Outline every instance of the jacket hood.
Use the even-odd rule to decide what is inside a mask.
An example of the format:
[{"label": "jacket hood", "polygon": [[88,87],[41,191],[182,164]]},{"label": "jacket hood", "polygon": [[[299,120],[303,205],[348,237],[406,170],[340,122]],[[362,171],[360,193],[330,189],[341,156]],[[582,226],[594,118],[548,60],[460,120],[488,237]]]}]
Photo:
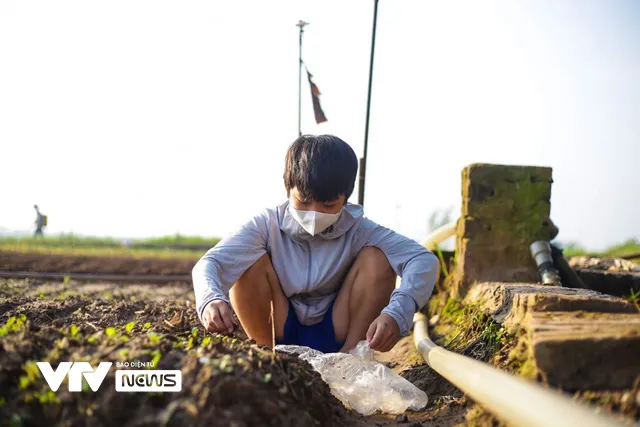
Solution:
[{"label": "jacket hood", "polygon": [[355,225],[363,216],[363,210],[362,206],[356,204],[348,203],[344,206],[337,221],[322,232],[313,236],[310,234],[294,219],[289,210],[289,200],[277,207],[278,217],[281,230],[290,237],[295,240],[299,240],[323,239],[328,240],[337,238],[343,235]]}]

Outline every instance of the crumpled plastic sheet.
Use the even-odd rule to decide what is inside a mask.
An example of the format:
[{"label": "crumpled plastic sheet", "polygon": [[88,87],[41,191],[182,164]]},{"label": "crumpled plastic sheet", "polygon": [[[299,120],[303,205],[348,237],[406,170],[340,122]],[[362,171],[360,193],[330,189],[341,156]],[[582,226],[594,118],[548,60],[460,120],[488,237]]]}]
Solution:
[{"label": "crumpled plastic sheet", "polygon": [[289,353],[298,354],[300,359],[304,360],[311,364],[314,369],[321,374],[323,380],[329,385],[333,395],[337,397],[346,407],[354,410],[364,415],[370,415],[378,411],[390,414],[403,414],[407,409],[418,410],[425,408],[429,400],[426,393],[382,364],[374,360],[368,341],[364,340],[348,353],[323,353],[305,346],[285,345],[276,345],[273,350]]}]

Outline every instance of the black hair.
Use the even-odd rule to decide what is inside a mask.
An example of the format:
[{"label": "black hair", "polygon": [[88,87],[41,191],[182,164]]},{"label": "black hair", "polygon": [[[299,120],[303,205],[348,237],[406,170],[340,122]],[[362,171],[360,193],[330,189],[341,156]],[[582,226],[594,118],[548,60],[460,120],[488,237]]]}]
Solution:
[{"label": "black hair", "polygon": [[349,145],[338,137],[330,135],[303,135],[291,144],[287,151],[285,159],[284,182],[288,197],[293,187],[297,188],[304,200],[313,199],[319,202],[324,202],[337,199],[341,194],[345,194],[345,203],[353,192],[358,165],[358,161],[355,153]]}]

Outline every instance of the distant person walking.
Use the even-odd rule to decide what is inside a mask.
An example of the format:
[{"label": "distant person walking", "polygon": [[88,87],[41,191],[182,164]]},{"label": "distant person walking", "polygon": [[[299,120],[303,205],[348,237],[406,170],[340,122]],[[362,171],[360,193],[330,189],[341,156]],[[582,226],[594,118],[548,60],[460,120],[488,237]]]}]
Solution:
[{"label": "distant person walking", "polygon": [[37,236],[43,237],[43,228],[47,226],[47,216],[42,214],[39,209],[37,204],[33,206],[36,211],[37,216],[35,221],[36,229],[34,233],[34,237],[39,237]]}]

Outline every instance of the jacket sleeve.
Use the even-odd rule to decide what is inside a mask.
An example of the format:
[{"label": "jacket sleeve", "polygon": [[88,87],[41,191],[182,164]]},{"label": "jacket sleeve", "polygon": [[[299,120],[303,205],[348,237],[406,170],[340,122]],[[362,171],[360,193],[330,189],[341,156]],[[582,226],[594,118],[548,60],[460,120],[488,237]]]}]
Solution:
[{"label": "jacket sleeve", "polygon": [[367,218],[363,218],[363,225],[365,241],[364,246],[373,246],[378,248],[384,253],[395,273],[401,276],[401,286],[392,292],[389,304],[381,311],[394,318],[398,324],[402,336],[408,335],[413,323],[413,314],[426,304],[433,291],[439,267],[439,262],[436,256],[414,240],[393,231],[377,224]]},{"label": "jacket sleeve", "polygon": [[228,294],[233,285],[243,273],[267,252],[268,228],[268,214],[264,213],[257,216],[242,226],[239,230],[222,240],[214,247],[209,250],[195,265],[192,272],[197,314],[201,321],[203,311],[209,302],[219,299],[229,303]]}]

